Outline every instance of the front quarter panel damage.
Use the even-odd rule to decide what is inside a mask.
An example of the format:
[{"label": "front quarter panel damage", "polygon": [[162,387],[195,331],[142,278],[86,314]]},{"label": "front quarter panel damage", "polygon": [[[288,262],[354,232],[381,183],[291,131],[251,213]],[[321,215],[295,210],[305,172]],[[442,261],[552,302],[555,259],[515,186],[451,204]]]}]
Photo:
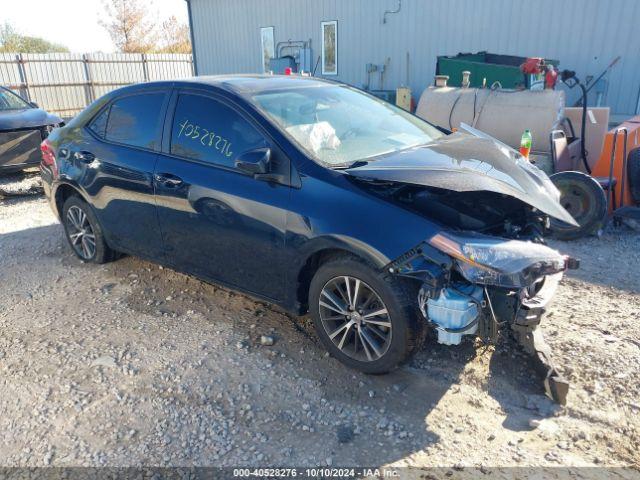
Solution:
[{"label": "front quarter panel damage", "polygon": [[[420,292],[416,300],[425,320],[438,330],[444,333],[443,337],[447,339],[446,334],[463,334],[471,332],[478,335],[488,342],[495,343],[502,328],[512,332],[514,337],[526,352],[531,355],[536,371],[542,375],[546,394],[560,404],[565,405],[569,388],[568,382],[561,374],[553,362],[551,352],[542,335],[539,325],[563,275],[562,271],[543,274],[528,286],[518,288],[495,285],[472,285],[476,288],[482,288],[484,300],[478,304],[479,317],[476,321],[478,328],[470,324],[462,328],[445,328],[429,317],[428,299],[437,299],[443,291],[450,288],[459,292],[461,281],[465,281],[456,269],[456,260],[435,248],[427,242],[422,242],[388,264],[385,268],[389,273],[421,282]],[[579,264],[575,259],[567,259],[564,268],[577,268]]]}]

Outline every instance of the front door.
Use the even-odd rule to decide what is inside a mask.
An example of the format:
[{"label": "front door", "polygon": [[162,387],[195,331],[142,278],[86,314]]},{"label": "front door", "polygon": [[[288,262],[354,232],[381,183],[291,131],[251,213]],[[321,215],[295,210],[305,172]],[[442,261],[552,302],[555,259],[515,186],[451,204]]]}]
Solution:
[{"label": "front door", "polygon": [[[222,98],[186,91],[176,92],[172,103],[175,107],[166,151],[158,159],[154,176],[157,207],[167,258],[178,268],[275,300],[282,300],[284,281],[283,257],[286,214],[289,198],[289,186],[257,180],[235,168],[235,159],[245,151],[271,146],[260,128],[237,108]],[[273,161],[277,168],[289,169],[284,156],[274,150]]]}]

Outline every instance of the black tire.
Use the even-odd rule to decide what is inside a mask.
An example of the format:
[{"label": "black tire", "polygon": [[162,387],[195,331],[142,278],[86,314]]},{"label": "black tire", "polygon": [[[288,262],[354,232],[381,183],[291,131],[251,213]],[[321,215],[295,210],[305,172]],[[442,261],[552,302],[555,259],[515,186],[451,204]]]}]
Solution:
[{"label": "black tire", "polygon": [[[377,271],[367,263],[355,257],[345,256],[329,260],[320,267],[311,281],[309,293],[310,312],[319,338],[329,353],[347,366],[369,374],[379,374],[389,372],[408,359],[411,355],[423,342],[426,331],[426,321],[422,319],[417,304],[418,287],[405,280]],[[360,360],[344,353],[331,339],[321,317],[321,309],[320,300],[323,289],[332,281],[345,276],[362,281],[364,286],[370,288],[383,303],[389,315],[384,320],[390,322],[390,338],[384,354],[373,360],[364,359]],[[361,325],[354,326],[353,337],[359,334]],[[371,326],[362,324],[362,330],[367,329]],[[358,339],[355,348],[357,352]]]},{"label": "black tire", "polygon": [[636,148],[628,154],[627,175],[631,196],[636,205],[640,205],[640,148]]},{"label": "black tire", "polygon": [[[68,198],[64,203],[62,210],[62,223],[64,227],[66,237],[72,250],[82,261],[90,263],[102,264],[110,261],[116,258],[116,254],[107,244],[104,238],[102,229],[91,207],[82,199],[75,195]],[[95,241],[95,246],[88,256],[82,245],[82,238],[79,245],[72,240],[72,234],[76,233],[77,229],[72,220],[70,215],[70,211],[75,212],[81,211],[86,217],[85,230],[92,233]]]},{"label": "black tire", "polygon": [[566,171],[551,175],[550,179],[560,192],[560,202],[563,206],[575,219],[580,226],[576,227],[556,219],[551,218],[551,230],[555,238],[563,240],[574,240],[594,233],[602,226],[607,213],[607,197],[599,183],[592,177],[584,173],[575,171]]}]

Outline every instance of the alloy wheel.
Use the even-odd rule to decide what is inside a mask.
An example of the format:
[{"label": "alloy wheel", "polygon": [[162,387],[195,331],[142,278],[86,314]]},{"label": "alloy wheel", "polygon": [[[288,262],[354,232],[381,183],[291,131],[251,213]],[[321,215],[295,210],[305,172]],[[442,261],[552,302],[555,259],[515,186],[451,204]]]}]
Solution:
[{"label": "alloy wheel", "polygon": [[90,260],[95,256],[96,250],[96,242],[95,235],[88,218],[86,214],[80,207],[73,205],[67,210],[66,219],[67,233],[73,248],[80,257],[85,260]]},{"label": "alloy wheel", "polygon": [[333,343],[342,353],[356,360],[370,362],[380,359],[387,351],[391,343],[392,325],[388,310],[378,294],[370,286],[360,279],[349,276],[340,276],[329,280],[322,289],[319,301],[319,308],[320,318],[325,331]]}]

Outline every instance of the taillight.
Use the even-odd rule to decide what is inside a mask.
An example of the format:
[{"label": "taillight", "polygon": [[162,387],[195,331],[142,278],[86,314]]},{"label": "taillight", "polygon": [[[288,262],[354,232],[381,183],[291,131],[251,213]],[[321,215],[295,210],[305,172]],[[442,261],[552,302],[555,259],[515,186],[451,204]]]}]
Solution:
[{"label": "taillight", "polygon": [[42,157],[42,164],[52,169],[54,173],[57,173],[57,167],[54,149],[53,148],[49,140],[45,139],[40,146]]}]

